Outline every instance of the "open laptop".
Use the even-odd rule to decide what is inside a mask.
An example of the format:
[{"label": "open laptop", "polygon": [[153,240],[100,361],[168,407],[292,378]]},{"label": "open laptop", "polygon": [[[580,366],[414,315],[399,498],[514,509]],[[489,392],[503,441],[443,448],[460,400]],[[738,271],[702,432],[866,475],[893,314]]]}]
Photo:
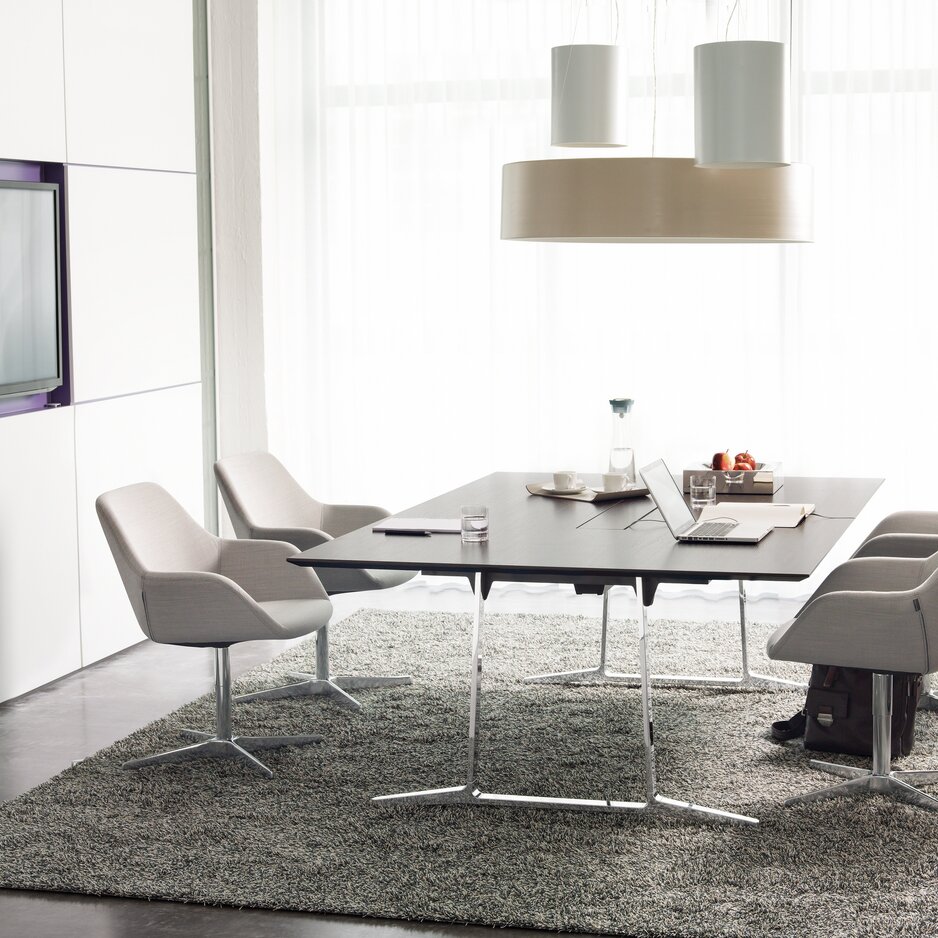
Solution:
[{"label": "open laptop", "polygon": [[740,523],[730,519],[697,522],[687,504],[670,471],[662,459],[639,470],[642,478],[673,536],[679,541],[733,543],[758,543],[773,529],[760,524]]}]

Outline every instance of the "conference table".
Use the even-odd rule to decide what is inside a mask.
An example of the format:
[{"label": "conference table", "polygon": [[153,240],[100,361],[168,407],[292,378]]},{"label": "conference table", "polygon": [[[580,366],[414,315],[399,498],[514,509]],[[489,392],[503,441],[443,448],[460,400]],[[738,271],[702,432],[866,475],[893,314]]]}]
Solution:
[{"label": "conference table", "polygon": [[[525,483],[550,481],[546,474],[496,472],[400,513],[394,517],[457,519],[462,505],[488,505],[490,525],[487,542],[463,544],[459,535],[397,536],[374,532],[369,525],[289,558],[295,564],[323,568],[418,569],[425,575],[468,576],[475,594],[470,656],[467,776],[463,785],[378,796],[373,801],[512,806],[612,812],[651,811],[670,812],[710,820],[756,825],[759,819],[660,795],[657,785],[651,675],[648,650],[649,608],[661,583],[705,583],[715,580],[739,581],[744,670],[741,679],[665,676],[668,680],[752,681],[746,666],[744,584],[749,581],[802,581],[811,575],[880,486],[882,479],[787,477],[776,495],[718,497],[718,501],[813,503],[816,511],[795,528],[776,528],[758,544],[677,543],[648,496],[611,501],[589,502],[529,495]],[[476,784],[484,602],[494,582],[572,583],[578,592],[604,593],[604,630],[608,588],[625,585],[634,587],[640,611],[638,626],[638,673],[633,676],[639,683],[643,729],[645,801],[547,797],[485,792]],[[562,681],[565,675],[546,675],[547,680]]]}]

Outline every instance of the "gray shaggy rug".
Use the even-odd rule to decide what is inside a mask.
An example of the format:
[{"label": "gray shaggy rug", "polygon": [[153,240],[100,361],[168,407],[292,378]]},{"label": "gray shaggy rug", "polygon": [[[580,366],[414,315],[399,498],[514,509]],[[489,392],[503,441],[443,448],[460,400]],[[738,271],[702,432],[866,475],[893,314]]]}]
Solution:
[{"label": "gray shaggy rug", "polygon": [[[799,709],[802,695],[792,691],[656,688],[654,695],[660,790],[665,795],[757,816],[759,827],[712,825],[663,816],[592,814],[500,808],[370,804],[371,795],[461,783],[465,778],[469,615],[362,611],[333,628],[333,661],[336,671],[413,673],[414,686],[361,692],[364,710],[352,714],[318,699],[261,701],[235,706],[235,731],[247,734],[323,733],[322,745],[262,754],[277,775],[268,782],[229,762],[203,762],[122,772],[122,760],[180,745],[177,726],[211,727],[212,697],[198,699],[0,808],[0,886],[407,919],[464,922],[631,935],[934,935],[937,927],[938,816],[879,796],[783,809],[784,797],[835,781],[810,769],[802,746],[772,744],[767,726]],[[599,621],[571,616],[492,615],[486,618],[480,775],[486,791],[625,799],[643,797],[639,693],[631,688],[531,686],[519,681],[526,674],[594,663]],[[736,668],[739,654],[736,624],[652,623],[652,661],[655,669],[712,673]],[[237,682],[238,692],[282,683],[284,671],[311,666],[312,648],[295,648]],[[916,749],[904,767],[924,767],[938,747],[938,714],[922,713]],[[628,669],[635,660],[635,623],[614,621],[611,662]],[[753,665],[793,678],[805,675],[802,666],[767,665],[759,654],[769,627],[752,627]]]}]

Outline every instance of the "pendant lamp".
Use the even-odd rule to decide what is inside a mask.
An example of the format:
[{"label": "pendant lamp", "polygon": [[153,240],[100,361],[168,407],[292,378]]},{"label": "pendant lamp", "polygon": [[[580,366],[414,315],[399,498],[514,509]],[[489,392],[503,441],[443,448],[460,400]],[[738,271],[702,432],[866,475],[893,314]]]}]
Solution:
[{"label": "pendant lamp", "polygon": [[807,164],[749,171],[696,169],[694,159],[636,157],[544,160],[509,163],[503,167],[501,236],[502,240],[574,242],[736,242],[743,243],[812,241],[812,172]]},{"label": "pendant lamp", "polygon": [[552,100],[551,145],[565,147],[618,147],[626,145],[627,112],[627,78],[624,53],[618,45],[591,44],[561,45],[552,49]]},{"label": "pendant lamp", "polygon": [[765,41],[727,41],[696,45],[694,53],[695,111],[695,144],[696,164],[701,167],[742,169],[786,166],[790,163],[789,146],[789,68],[787,47],[784,43]]}]

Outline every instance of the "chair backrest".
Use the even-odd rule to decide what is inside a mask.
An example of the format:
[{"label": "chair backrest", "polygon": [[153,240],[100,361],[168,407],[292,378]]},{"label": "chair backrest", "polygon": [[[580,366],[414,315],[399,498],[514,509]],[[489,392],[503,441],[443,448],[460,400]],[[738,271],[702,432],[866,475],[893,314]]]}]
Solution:
[{"label": "chair backrest", "polygon": [[142,576],[149,572],[217,572],[219,557],[219,539],[200,526],[166,490],[154,483],[144,482],[123,487],[101,494],[96,501],[97,513],[141,629],[149,636],[142,591]]},{"label": "chair backrest", "polygon": [[923,570],[927,577],[917,591],[917,600],[924,630],[924,636],[927,659],[927,670],[923,669],[922,673],[930,673],[938,671],[938,552],[927,559],[923,566]]},{"label": "chair backrest", "polygon": [[256,528],[271,528],[302,527],[322,529],[323,505],[306,492],[275,456],[265,452],[255,452],[222,458],[215,465],[216,478],[237,535],[243,538],[253,537]]}]

